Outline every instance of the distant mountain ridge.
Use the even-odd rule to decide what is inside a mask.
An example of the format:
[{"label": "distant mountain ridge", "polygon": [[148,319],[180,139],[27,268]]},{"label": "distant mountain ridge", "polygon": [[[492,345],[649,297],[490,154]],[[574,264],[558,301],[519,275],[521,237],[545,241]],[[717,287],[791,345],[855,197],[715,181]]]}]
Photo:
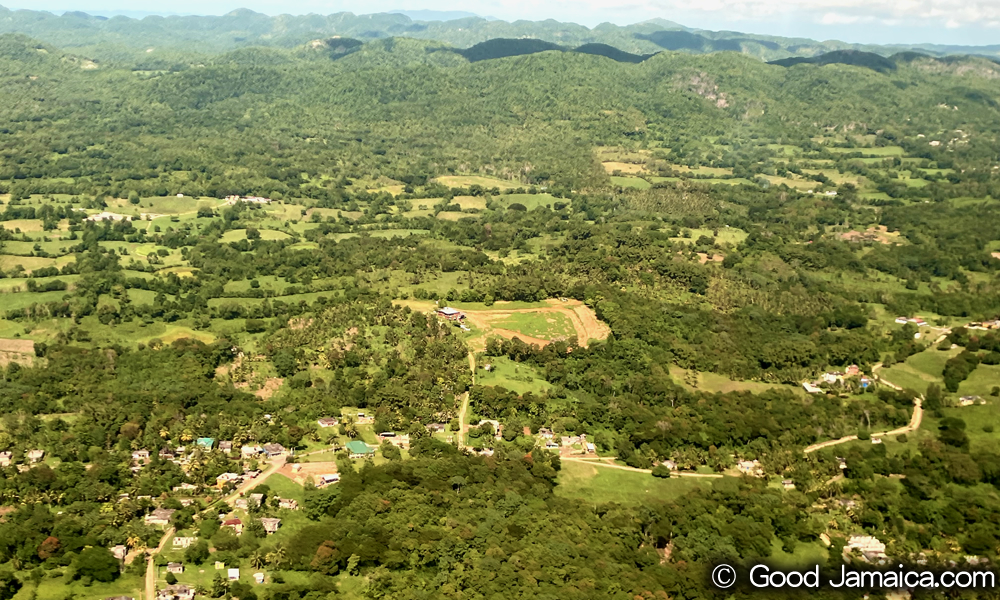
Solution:
[{"label": "distant mountain ridge", "polygon": [[[329,39],[337,36],[365,41],[384,38],[405,37],[442,42],[463,51],[496,39],[522,39],[557,45],[563,49],[585,47],[612,58],[631,61],[664,50],[696,54],[730,51],[754,56],[767,62],[799,57],[810,58],[837,51],[858,51],[886,57],[903,52],[914,51],[929,55],[972,54],[1000,59],[1000,46],[947,46],[931,44],[897,45],[854,44],[723,31],[695,30],[667,20],[655,19],[626,26],[603,23],[592,28],[554,20],[509,22],[476,16],[462,11],[406,11],[360,15],[348,13],[269,16],[246,9],[238,9],[221,16],[149,16],[139,19],[122,16],[94,16],[77,10],[58,15],[43,11],[11,10],[0,6],[0,33],[22,33],[69,50],[78,49],[98,60],[110,60],[139,52],[220,54],[243,47],[260,46],[295,48],[316,40]],[[612,49],[632,56],[618,55]]]}]

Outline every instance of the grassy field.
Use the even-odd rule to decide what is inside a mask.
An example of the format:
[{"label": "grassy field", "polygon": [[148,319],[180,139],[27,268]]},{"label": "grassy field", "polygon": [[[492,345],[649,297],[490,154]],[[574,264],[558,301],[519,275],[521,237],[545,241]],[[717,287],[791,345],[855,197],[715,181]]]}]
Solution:
[{"label": "grassy field", "polygon": [[624,188],[647,189],[653,186],[651,183],[638,177],[618,176],[611,176],[610,178],[612,185]]},{"label": "grassy field", "polygon": [[478,369],[476,375],[476,381],[478,385],[502,387],[522,395],[529,392],[538,394],[552,387],[549,383],[539,376],[533,368],[525,364],[517,363],[505,357],[495,357],[488,359],[492,370]]},{"label": "grassy field", "polygon": [[526,207],[529,211],[540,206],[548,206],[554,208],[554,203],[561,202],[569,203],[569,200],[557,199],[547,193],[540,193],[538,194],[507,194],[493,197],[493,203],[506,207],[511,204],[518,203]]},{"label": "grassy field", "polygon": [[942,375],[945,362],[959,353],[960,349],[941,351],[932,346],[925,351],[909,357],[906,361],[881,370],[878,374],[888,381],[902,387],[921,392],[925,391],[930,383],[942,384]]},{"label": "grassy field", "polygon": [[512,313],[508,318],[492,323],[496,327],[516,331],[532,337],[548,340],[573,339],[576,333],[572,323],[566,315],[559,313],[540,313]]},{"label": "grassy field", "polygon": [[708,478],[656,478],[649,474],[604,467],[599,467],[577,462],[563,461],[557,482],[556,495],[568,498],[573,498],[595,503],[616,502],[626,504],[645,504],[651,502],[676,499],[689,491],[698,487],[711,485],[714,479]]},{"label": "grassy field", "polygon": [[444,176],[435,178],[433,181],[454,188],[466,188],[475,185],[479,185],[485,188],[491,188],[496,187],[502,190],[522,187],[520,183],[485,176],[469,175],[461,175],[457,176]]},{"label": "grassy field", "polygon": [[713,393],[726,393],[736,391],[748,391],[754,393],[760,393],[770,390],[786,390],[800,395],[806,393],[800,387],[782,384],[774,384],[751,381],[737,381],[716,373],[706,372],[699,372],[695,374],[697,384],[695,388],[687,382],[692,372],[671,364],[669,371],[672,377],[680,384],[687,388]]},{"label": "grassy field", "polygon": [[[246,239],[246,229],[237,229],[228,231],[222,236],[221,241],[227,243]],[[266,229],[260,230],[261,239],[266,240],[280,240],[289,239],[291,236],[284,232]]]}]

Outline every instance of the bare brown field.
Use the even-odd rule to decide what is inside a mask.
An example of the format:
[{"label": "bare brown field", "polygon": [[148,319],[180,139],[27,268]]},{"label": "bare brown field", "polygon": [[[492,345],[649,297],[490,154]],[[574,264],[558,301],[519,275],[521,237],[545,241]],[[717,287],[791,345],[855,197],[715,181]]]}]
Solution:
[{"label": "bare brown field", "polygon": [[336,463],[332,461],[330,462],[318,462],[285,464],[278,472],[300,485],[304,485],[307,480],[311,477],[315,483],[321,475],[337,473],[338,471]]}]

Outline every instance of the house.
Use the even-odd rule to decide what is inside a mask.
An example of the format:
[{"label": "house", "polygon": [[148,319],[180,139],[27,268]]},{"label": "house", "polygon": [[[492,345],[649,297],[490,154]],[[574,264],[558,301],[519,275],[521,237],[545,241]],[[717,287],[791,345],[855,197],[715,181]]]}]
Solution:
[{"label": "house", "polygon": [[172,460],[175,458],[175,454],[168,448],[164,448],[159,451],[158,455],[160,459],[165,460]]},{"label": "house", "polygon": [[863,389],[867,389],[871,384],[871,379],[866,376],[862,376],[860,379],[860,384]]},{"label": "house", "polygon": [[219,561],[215,561],[214,566],[215,570],[221,570],[225,568],[226,568],[226,566],[224,562]]},{"label": "house", "polygon": [[782,481],[782,485],[785,490],[789,490],[794,489],[796,487],[794,483],[791,479],[785,479]]},{"label": "house", "polygon": [[157,592],[157,600],[193,600],[195,593],[194,588],[184,584],[176,584],[172,585],[169,585]]},{"label": "house", "polygon": [[276,532],[280,526],[281,519],[275,518],[261,518],[261,522],[267,534],[272,534]]},{"label": "house", "polygon": [[270,444],[265,444],[262,449],[263,451],[269,458],[274,457],[281,456],[287,453],[285,447],[280,444],[276,443]]},{"label": "house", "polygon": [[260,572],[253,574],[254,579],[257,584],[263,584],[264,582],[265,577],[264,573]]},{"label": "house", "polygon": [[257,456],[263,452],[262,446],[257,445],[245,445],[241,447],[241,458],[252,458]]},{"label": "house", "polygon": [[216,484],[220,487],[224,486],[227,483],[238,483],[243,480],[243,476],[235,473],[228,472],[219,475],[216,479]]},{"label": "house", "polygon": [[339,425],[339,421],[335,418],[326,417],[320,418],[317,422],[321,428],[335,427]]},{"label": "house", "polygon": [[443,433],[447,430],[447,425],[442,423],[432,423],[426,426],[428,430],[433,433]]},{"label": "house", "polygon": [[738,470],[742,473],[751,476],[761,476],[763,473],[758,460],[747,461],[749,460],[744,460],[737,463]]},{"label": "house", "polygon": [[183,564],[176,562],[169,562],[166,568],[168,573],[181,574],[184,570]]},{"label": "house", "polygon": [[858,551],[867,559],[871,560],[886,557],[885,551],[886,545],[872,536],[852,536],[844,548],[845,554],[852,550]]},{"label": "house", "polygon": [[178,548],[187,548],[193,544],[197,541],[197,537],[191,537],[175,536],[172,541],[173,547]]},{"label": "house", "polygon": [[830,372],[824,373],[821,377],[822,381],[828,384],[834,384],[840,382],[842,383],[844,378],[844,373],[838,371],[836,372]]},{"label": "house", "polygon": [[228,568],[228,580],[235,581],[239,579],[240,575],[240,570],[237,568]]},{"label": "house", "polygon": [[26,457],[30,463],[36,463],[42,460],[45,454],[44,450],[36,449],[34,450],[30,450],[26,453]]},{"label": "house", "polygon": [[115,596],[113,597],[108,597],[104,600],[134,600],[134,598],[133,597],[125,596]]},{"label": "house", "polygon": [[347,443],[346,446],[351,459],[370,457],[374,455],[375,449],[368,446],[365,442],[358,440],[352,440]]},{"label": "house", "polygon": [[551,450],[557,450],[561,447],[560,446],[557,442],[550,440],[545,443],[545,448]]},{"label": "house", "polygon": [[588,442],[585,444],[586,452],[589,453],[596,453],[596,446],[594,443]]},{"label": "house", "polygon": [[243,510],[248,510],[249,506],[247,498],[238,498],[234,500],[233,504],[235,508]]},{"label": "house", "polygon": [[550,429],[544,427],[539,429],[539,435],[544,439],[552,439],[554,435]]},{"label": "house", "polygon": [[878,437],[872,437],[871,439],[871,443],[874,444],[882,444],[882,439]]},{"label": "house", "polygon": [[839,469],[844,470],[847,468],[846,461],[846,459],[842,457],[835,457],[838,462],[838,465]]},{"label": "house", "polygon": [[294,510],[298,510],[298,504],[296,500],[292,499],[288,499],[278,498],[279,507],[283,509]]},{"label": "house", "polygon": [[968,406],[976,404],[981,402],[980,396],[970,395],[960,397],[959,402],[959,406]]},{"label": "house", "polygon": [[232,528],[237,535],[241,535],[243,528],[243,524],[241,520],[237,518],[231,518],[226,520],[222,523],[222,527],[227,527]]},{"label": "house", "polygon": [[189,483],[184,483],[173,487],[171,491],[178,492],[188,492],[197,490],[197,486],[193,484]]},{"label": "house", "polygon": [[448,320],[457,321],[465,319],[465,314],[461,311],[457,309],[450,307],[443,307],[436,310],[436,314]]},{"label": "house", "polygon": [[846,375],[849,377],[855,376],[860,374],[860,370],[859,365],[853,364],[846,367]]},{"label": "house", "polygon": [[206,437],[202,437],[196,439],[196,445],[207,450],[211,450],[213,447],[215,442],[214,438]]},{"label": "house", "polygon": [[133,462],[138,463],[143,463],[147,462],[150,458],[150,451],[143,449],[141,450],[137,450],[132,452],[132,458]]},{"label": "house", "polygon": [[895,319],[895,323],[905,325],[908,321],[907,317],[904,317],[900,316],[902,317],[898,317]]},{"label": "house", "polygon": [[672,471],[677,470],[678,467],[675,461],[671,460],[666,460],[661,463],[661,465]]},{"label": "house", "polygon": [[249,495],[249,504],[258,507],[262,505],[264,496],[262,493],[253,493]]},{"label": "house", "polygon": [[807,382],[803,382],[802,386],[805,391],[810,394],[816,394],[821,393],[824,391],[814,383]]},{"label": "house", "polygon": [[374,423],[374,416],[367,415],[363,412],[359,412],[357,415],[356,422],[358,424],[370,424]]},{"label": "house", "polygon": [[220,441],[218,447],[219,450],[227,454],[231,453],[233,446],[233,441]]},{"label": "house", "polygon": [[500,439],[502,431],[502,425],[496,420],[480,420],[477,426],[481,427],[482,426],[487,423],[491,425],[493,429],[496,439]]},{"label": "house", "polygon": [[144,521],[146,525],[162,525],[164,526],[169,525],[171,517],[176,511],[173,509],[158,508],[148,515],[145,516]]},{"label": "house", "polygon": [[115,546],[110,549],[113,556],[120,561],[124,561],[127,555],[128,551],[126,546],[120,544]]},{"label": "house", "polygon": [[339,474],[333,473],[335,474],[325,474],[319,476],[319,482],[318,487],[320,487],[334,483],[339,482]]},{"label": "house", "polygon": [[12,453],[8,451],[0,452],[0,467],[10,467],[12,458]]}]

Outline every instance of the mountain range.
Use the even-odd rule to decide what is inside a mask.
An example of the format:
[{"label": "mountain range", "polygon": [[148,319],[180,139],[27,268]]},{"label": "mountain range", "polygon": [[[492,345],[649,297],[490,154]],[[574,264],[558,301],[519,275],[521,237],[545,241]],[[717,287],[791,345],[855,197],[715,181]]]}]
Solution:
[{"label": "mountain range", "polygon": [[697,54],[732,50],[768,61],[799,57],[813,57],[835,51],[852,50],[887,56],[906,51],[915,51],[934,56],[966,54],[1000,57],[1000,44],[988,46],[950,46],[930,44],[898,45],[857,44],[688,28],[671,21],[656,19],[626,26],[604,23],[592,28],[556,20],[510,22],[456,12],[414,11],[360,15],[348,13],[269,16],[242,8],[220,16],[149,16],[139,19],[121,15],[109,17],[71,11],[60,15],[42,11],[0,9],[0,33],[22,33],[42,41],[85,54],[102,61],[150,51],[217,54],[248,46],[296,47],[318,39],[348,37],[366,41],[396,36],[439,41],[462,51],[493,39],[527,39],[572,48],[598,43],[632,55],[643,56],[666,50]]}]

